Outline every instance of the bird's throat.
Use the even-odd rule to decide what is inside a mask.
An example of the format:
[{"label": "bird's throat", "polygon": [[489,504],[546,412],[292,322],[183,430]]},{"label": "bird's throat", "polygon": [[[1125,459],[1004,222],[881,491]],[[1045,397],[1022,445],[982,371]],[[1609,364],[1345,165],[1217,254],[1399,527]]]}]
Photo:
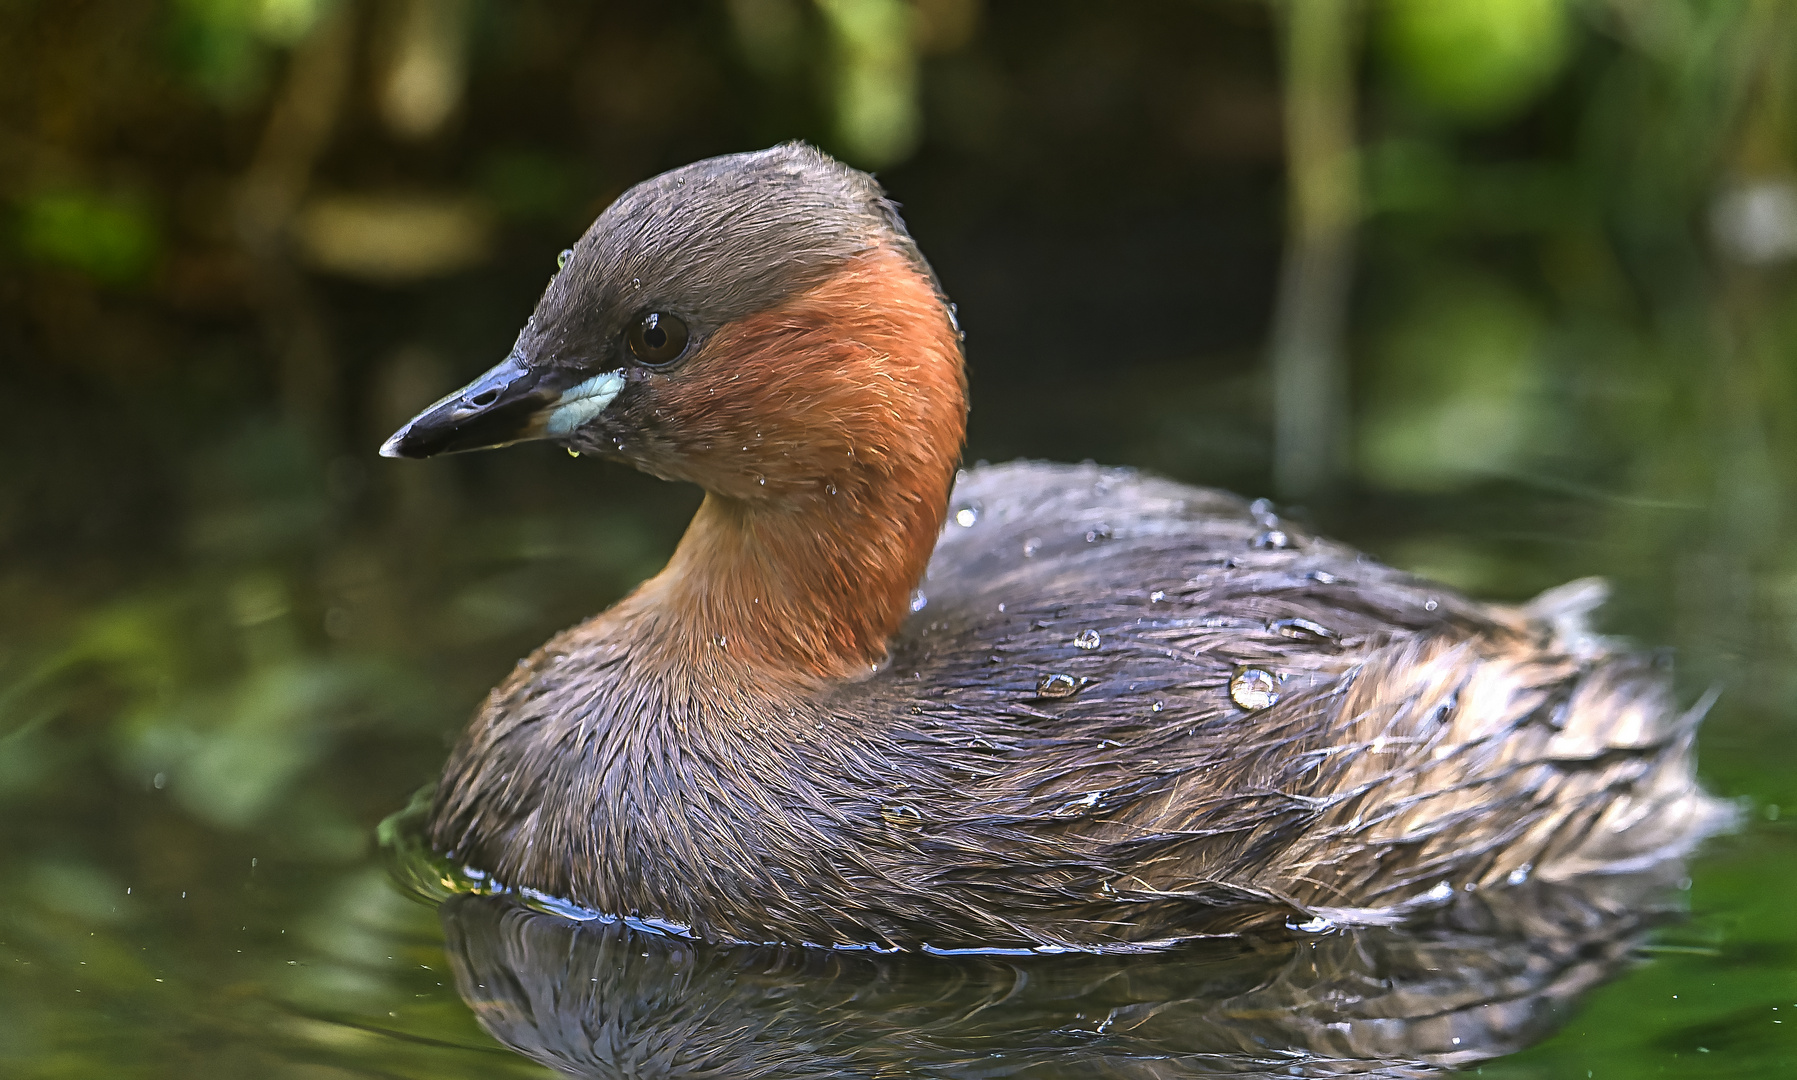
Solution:
[{"label": "bird's throat", "polygon": [[909,599],[927,559],[941,515],[914,508],[909,521],[891,521],[865,510],[832,517],[813,507],[802,511],[745,504],[712,494],[706,498],[665,572],[645,587],[644,594],[682,630],[665,638],[690,660],[742,667],[762,677],[800,679],[853,677],[878,664],[891,637],[909,612]]}]

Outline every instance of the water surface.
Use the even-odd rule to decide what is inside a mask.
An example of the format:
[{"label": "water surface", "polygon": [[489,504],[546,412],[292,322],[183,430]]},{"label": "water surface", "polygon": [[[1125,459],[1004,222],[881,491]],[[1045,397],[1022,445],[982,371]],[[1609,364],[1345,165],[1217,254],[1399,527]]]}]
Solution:
[{"label": "water surface", "polygon": [[[1136,960],[1050,957],[954,960],[723,950],[507,909],[496,899],[459,899],[439,911],[395,886],[372,843],[373,826],[434,772],[461,711],[558,609],[544,601],[509,636],[491,633],[508,597],[549,596],[570,580],[593,596],[617,585],[574,557],[604,517],[581,522],[487,521],[412,576],[417,593],[360,605],[358,619],[437,617],[409,658],[363,627],[315,645],[295,622],[307,599],[273,576],[189,577],[148,584],[60,619],[58,649],[13,637],[0,768],[0,1015],[0,1058],[8,1075],[482,1076],[543,1073],[528,1057],[599,1075],[660,1039],[661,1062],[726,1061],[746,1074],[1010,1076],[1324,1075],[1381,1060],[1397,1074],[1474,1061],[1486,1076],[1772,1076],[1797,1065],[1797,828],[1780,806],[1797,806],[1789,762],[1797,760],[1789,717],[1760,708],[1764,687],[1729,687],[1702,732],[1701,769],[1711,789],[1742,802],[1743,828],[1709,842],[1688,866],[1617,900],[1618,881],[1589,892],[1465,899],[1454,919],[1426,934],[1304,932]],[[1426,538],[1383,516],[1363,525],[1363,539],[1394,552],[1456,551],[1534,581],[1585,570],[1616,534],[1486,532],[1491,507],[1433,505]],[[1513,494],[1507,513],[1566,518],[1564,496]],[[1626,593],[1616,608],[1678,633],[1681,617]],[[604,540],[652,552],[658,526],[644,516]],[[357,588],[399,590],[400,570],[382,565]],[[352,545],[314,554],[326,560],[382,559]],[[1749,651],[1734,670],[1766,675]],[[1442,526],[1462,512],[1467,534]]]}]

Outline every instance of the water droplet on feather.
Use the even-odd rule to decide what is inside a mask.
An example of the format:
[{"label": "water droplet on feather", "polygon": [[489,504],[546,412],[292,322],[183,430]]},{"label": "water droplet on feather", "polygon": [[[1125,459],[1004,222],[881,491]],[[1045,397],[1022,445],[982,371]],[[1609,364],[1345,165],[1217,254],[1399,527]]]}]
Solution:
[{"label": "water droplet on feather", "polygon": [[1105,792],[1101,790],[1088,793],[1084,796],[1065,802],[1054,811],[1055,816],[1067,817],[1074,816],[1080,816],[1082,812],[1095,808]]},{"label": "water droplet on feather", "polygon": [[1101,523],[1085,533],[1085,542],[1094,543],[1111,539],[1114,534],[1109,524]]},{"label": "water droplet on feather", "polygon": [[1230,696],[1237,706],[1248,711],[1258,711],[1266,709],[1277,703],[1279,696],[1277,688],[1278,680],[1265,669],[1247,667],[1238,670],[1231,679],[1229,686]]},{"label": "water droplet on feather", "polygon": [[1101,645],[1101,636],[1096,630],[1087,629],[1077,635],[1072,642],[1075,647],[1084,650],[1095,650]]},{"label": "water droplet on feather", "polygon": [[557,265],[558,271],[564,269],[574,254],[573,249],[564,249],[558,254],[557,261]]},{"label": "water droplet on feather", "polygon": [[882,807],[881,816],[890,826],[914,831],[922,828],[923,821],[922,815],[916,808],[906,804],[899,804]]},{"label": "water droplet on feather", "polygon": [[913,612],[921,611],[927,604],[928,600],[926,595],[920,591],[913,591],[910,598],[910,610]]},{"label": "water droplet on feather", "polygon": [[955,512],[954,519],[957,525],[966,528],[973,526],[977,522],[979,515],[979,508],[972,506],[965,506],[960,508]]},{"label": "water droplet on feather", "polygon": [[1042,542],[1039,537],[1031,537],[1024,542],[1023,549],[1023,554],[1025,558],[1033,557],[1041,548]]},{"label": "water droplet on feather", "polygon": [[1298,641],[1314,643],[1334,640],[1336,634],[1328,628],[1310,620],[1299,618],[1291,618],[1274,621],[1268,628],[1282,636]]},{"label": "water droplet on feather", "polygon": [[1036,684],[1036,697],[1047,699],[1061,699],[1070,697],[1079,691],[1087,681],[1064,673],[1054,673],[1040,677]]},{"label": "water droplet on feather", "polygon": [[1290,538],[1283,530],[1275,529],[1268,529],[1254,537],[1250,545],[1256,549],[1283,549],[1290,546]]}]

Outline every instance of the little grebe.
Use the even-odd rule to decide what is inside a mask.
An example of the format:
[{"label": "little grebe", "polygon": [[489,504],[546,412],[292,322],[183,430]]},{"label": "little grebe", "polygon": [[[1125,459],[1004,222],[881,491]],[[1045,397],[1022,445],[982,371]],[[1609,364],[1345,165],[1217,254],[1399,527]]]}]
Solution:
[{"label": "little grebe", "polygon": [[569,253],[505,362],[411,420],[381,451],[412,458],[544,438],[704,488],[706,497],[666,568],[609,610],[551,639],[491,693],[445,767],[426,834],[436,849],[505,883],[711,940],[913,949],[1141,950],[1273,920],[1394,923],[1464,890],[1641,865],[1686,848],[1726,816],[1692,779],[1696,711],[1677,713],[1663,672],[1582,629],[1601,588],[1570,585],[1518,610],[1481,605],[1279,522],[1264,505],[1119,470],[1025,462],[956,473],[967,412],[960,331],[932,272],[875,180],[798,143],[698,162],[636,185],[605,210]]}]

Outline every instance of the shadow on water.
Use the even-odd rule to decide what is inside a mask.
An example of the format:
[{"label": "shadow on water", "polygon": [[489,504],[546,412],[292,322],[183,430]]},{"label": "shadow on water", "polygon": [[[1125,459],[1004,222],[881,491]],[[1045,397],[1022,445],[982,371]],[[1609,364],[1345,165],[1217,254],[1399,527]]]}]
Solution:
[{"label": "shadow on water", "polygon": [[1221,1077],[1422,1076],[1514,1052],[1543,1039],[1563,1023],[1580,995],[1628,965],[1647,928],[1668,918],[1682,862],[1631,875],[1594,876],[1462,895],[1424,926],[1223,939],[1151,957],[933,957],[848,953],[781,947],[718,947],[635,930],[616,922],[576,922],[492,896],[453,896],[440,910],[457,989],[488,1033],[515,1050],[562,1073],[582,1077],[870,1077],[919,1074],[950,1077]]}]

